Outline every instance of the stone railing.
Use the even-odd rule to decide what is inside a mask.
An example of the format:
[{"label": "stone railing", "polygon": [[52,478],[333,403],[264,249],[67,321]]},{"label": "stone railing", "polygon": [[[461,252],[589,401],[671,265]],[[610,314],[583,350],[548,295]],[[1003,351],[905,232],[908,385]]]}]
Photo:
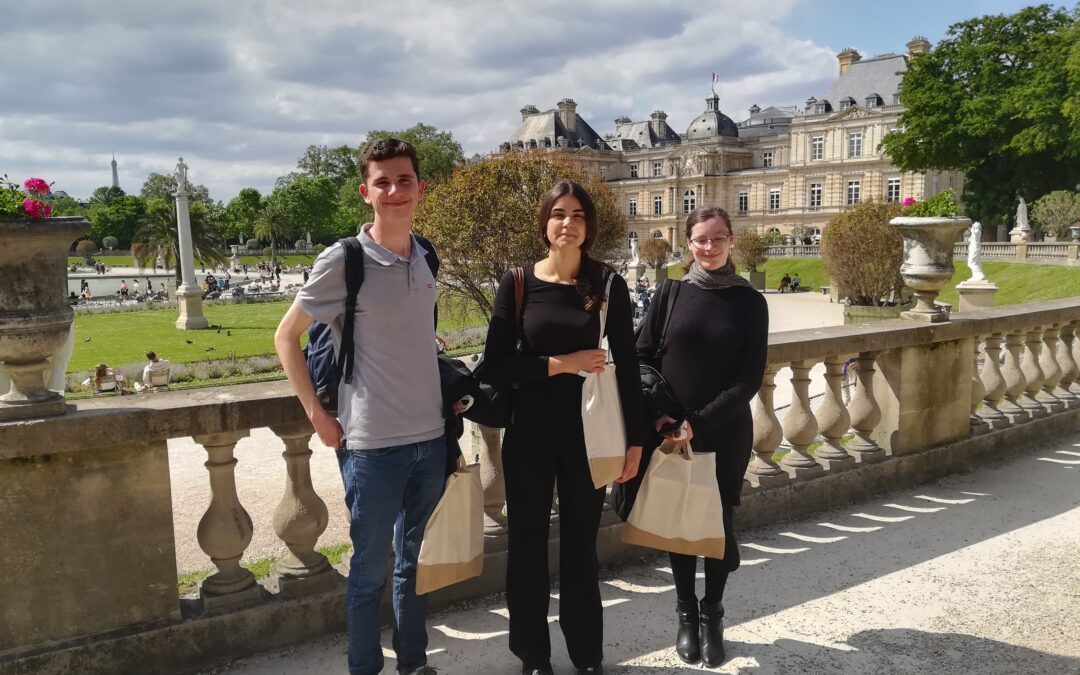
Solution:
[{"label": "stone railing", "polygon": [[[0,563],[14,575],[0,603],[0,671],[21,660],[71,652],[78,645],[154,633],[142,649],[152,655],[168,634],[180,669],[235,653],[238,640],[258,641],[229,631],[261,632],[262,643],[282,644],[340,629],[342,576],[314,547],[327,525],[327,506],[311,487],[310,466],[312,430],[285,382],[161,394],[147,397],[82,401],[64,416],[0,424],[0,525],[5,538]],[[858,482],[862,466],[929,455],[933,449],[1062,413],[1078,405],[1080,298],[955,314],[949,322],[930,324],[898,320],[770,335],[767,372],[752,405],[754,419],[753,457],[745,477],[748,496],[775,494],[786,500],[843,498],[788,491],[848,470]],[[265,585],[239,564],[252,539],[253,524],[237,493],[235,444],[255,429],[267,427],[279,438],[287,474],[283,484],[264,487],[283,494],[270,526],[288,551]],[[174,532],[167,439],[191,437],[205,449],[207,475],[212,497],[195,532]],[[499,431],[480,429],[472,451],[482,462],[489,529],[500,530],[504,497],[498,451]],[[194,537],[217,571],[201,582],[198,599],[179,597],[175,543]],[[502,561],[484,567],[489,586],[451,587],[453,600],[502,582]],[[790,380],[790,404],[778,415],[773,401],[779,378]],[[488,557],[502,555],[506,538],[488,538]],[[326,598],[320,615],[308,605],[288,605],[306,598]],[[617,543],[617,528],[611,519],[602,540]],[[848,396],[841,385],[846,378],[856,381]]]},{"label": "stone railing", "polygon": [[819,244],[805,245],[791,245],[769,246],[767,255],[771,258],[776,258],[780,257],[787,258],[815,258],[821,256],[821,248]]},{"label": "stone railing", "polygon": [[[1072,265],[1077,264],[1080,257],[1080,242],[1028,243],[984,242],[981,247],[983,260],[1008,261],[1022,261]],[[769,247],[768,254],[770,258],[805,258],[821,256],[821,245],[782,245]],[[958,260],[966,259],[968,242],[956,242],[954,246],[954,257]]]}]

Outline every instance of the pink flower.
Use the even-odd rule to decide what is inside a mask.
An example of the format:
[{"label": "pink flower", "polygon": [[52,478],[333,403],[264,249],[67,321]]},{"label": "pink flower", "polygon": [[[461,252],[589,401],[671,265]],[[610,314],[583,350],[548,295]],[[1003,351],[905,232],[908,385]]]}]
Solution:
[{"label": "pink flower", "polygon": [[917,200],[911,197],[907,197],[903,202],[902,206],[905,208],[917,203]]},{"label": "pink flower", "polygon": [[28,192],[41,195],[48,194],[50,193],[50,188],[48,183],[44,179],[38,178],[28,178],[24,183],[24,187]]},{"label": "pink flower", "polygon": [[51,204],[45,204],[44,207],[44,218],[48,218],[52,217],[52,208]]},{"label": "pink flower", "polygon": [[48,216],[43,216],[43,204],[36,200],[28,198],[23,200],[23,206],[25,211],[32,220]]}]

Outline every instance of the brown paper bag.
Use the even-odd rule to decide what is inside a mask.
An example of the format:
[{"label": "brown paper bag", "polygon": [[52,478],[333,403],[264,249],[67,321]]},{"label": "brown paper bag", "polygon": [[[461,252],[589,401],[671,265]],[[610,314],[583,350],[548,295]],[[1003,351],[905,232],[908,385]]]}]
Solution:
[{"label": "brown paper bag", "polygon": [[622,537],[624,542],[671,552],[722,559],[725,551],[725,535],[722,517],[723,509],[715,473],[715,453],[694,454],[688,443],[666,441],[654,452],[639,490],[635,504],[624,527]]},{"label": "brown paper bag", "polygon": [[416,594],[424,594],[481,575],[483,567],[483,492],[478,464],[460,467],[448,478],[445,490],[426,526],[419,553],[416,581]]}]

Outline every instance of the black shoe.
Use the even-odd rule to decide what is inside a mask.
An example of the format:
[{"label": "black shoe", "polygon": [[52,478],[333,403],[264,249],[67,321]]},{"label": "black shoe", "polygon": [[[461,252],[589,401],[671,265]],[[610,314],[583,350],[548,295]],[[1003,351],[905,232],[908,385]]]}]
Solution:
[{"label": "black shoe", "polygon": [[550,662],[539,666],[522,665],[522,675],[553,675],[553,670]]},{"label": "black shoe", "polygon": [[699,614],[696,600],[685,601],[677,600],[678,629],[675,647],[679,658],[689,664],[697,664],[701,659],[701,654],[699,632]]},{"label": "black shoe", "polygon": [[724,613],[722,602],[708,603],[701,601],[700,606],[700,643],[702,663],[708,667],[716,667],[723,663],[725,659],[723,644],[723,624],[722,620]]},{"label": "black shoe", "polygon": [[578,675],[602,675],[603,671],[602,666],[598,665],[593,667],[583,668],[576,668],[575,671]]}]

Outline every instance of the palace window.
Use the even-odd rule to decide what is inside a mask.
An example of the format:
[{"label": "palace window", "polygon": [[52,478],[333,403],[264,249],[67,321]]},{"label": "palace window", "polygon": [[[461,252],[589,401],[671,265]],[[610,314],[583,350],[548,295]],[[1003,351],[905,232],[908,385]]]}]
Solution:
[{"label": "palace window", "polygon": [[696,208],[696,195],[695,191],[691,189],[684,192],[683,211],[685,213],[689,213]]},{"label": "palace window", "polygon": [[849,205],[857,204],[860,200],[860,180],[849,180],[847,184],[847,198],[846,203]]},{"label": "palace window", "polygon": [[603,165],[599,167],[599,173],[600,177],[602,180],[606,180],[606,173],[607,167]]},{"label": "palace window", "polygon": [[863,136],[862,132],[852,132],[848,134],[848,158],[861,157],[862,155]]},{"label": "palace window", "polygon": [[632,216],[636,216],[638,212],[637,211],[637,198],[630,198],[628,202],[628,215]]},{"label": "palace window", "polygon": [[773,165],[773,151],[766,151],[762,153],[762,163],[763,167],[767,168],[771,168]]},{"label": "palace window", "polygon": [[632,231],[628,233],[628,250],[632,250],[634,242],[638,241],[639,237],[638,233]]},{"label": "palace window", "polygon": [[744,189],[741,189],[738,194],[738,214],[745,215],[748,211],[748,205],[749,199],[748,190]]},{"label": "palace window", "polygon": [[822,136],[815,136],[811,138],[811,160],[823,160],[824,137]]},{"label": "palace window", "polygon": [[901,180],[898,176],[894,178],[888,178],[886,188],[886,201],[889,203],[900,203],[901,187]]},{"label": "palace window", "polygon": [[769,212],[775,212],[780,210],[780,201],[781,193],[780,188],[771,188],[769,192]]},{"label": "palace window", "polygon": [[630,178],[638,178],[639,168],[637,163],[632,163],[629,165],[630,171]]},{"label": "palace window", "polygon": [[658,161],[654,161],[652,164],[652,177],[662,177],[662,162]]},{"label": "palace window", "polygon": [[662,215],[663,211],[662,212],[663,201],[662,196],[656,194],[653,198],[653,215]]},{"label": "palace window", "polygon": [[822,182],[814,182],[809,184],[808,207],[816,209],[821,207],[822,203]]}]

